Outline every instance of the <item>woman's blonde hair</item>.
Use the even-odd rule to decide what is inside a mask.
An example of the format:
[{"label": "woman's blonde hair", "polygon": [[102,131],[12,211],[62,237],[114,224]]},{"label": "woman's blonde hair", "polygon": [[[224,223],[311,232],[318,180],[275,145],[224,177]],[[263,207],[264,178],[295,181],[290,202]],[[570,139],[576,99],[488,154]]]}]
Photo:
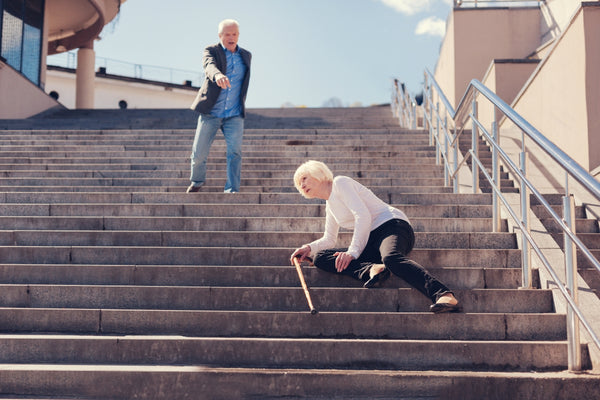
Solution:
[{"label": "woman's blonde hair", "polygon": [[301,180],[303,176],[309,176],[321,182],[333,182],[333,174],[326,164],[322,162],[313,160],[309,160],[300,165],[295,172],[294,177],[294,184],[297,190],[302,194],[301,185]]}]

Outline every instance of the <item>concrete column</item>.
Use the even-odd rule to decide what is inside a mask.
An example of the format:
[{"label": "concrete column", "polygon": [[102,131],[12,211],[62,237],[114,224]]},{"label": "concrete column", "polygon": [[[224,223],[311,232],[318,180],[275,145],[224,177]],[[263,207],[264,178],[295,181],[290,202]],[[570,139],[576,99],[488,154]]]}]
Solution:
[{"label": "concrete column", "polygon": [[89,42],[89,43],[79,48],[77,58],[76,81],[76,98],[75,105],[77,109],[90,109],[94,108],[94,92],[95,70],[95,52],[93,49],[93,42]]}]

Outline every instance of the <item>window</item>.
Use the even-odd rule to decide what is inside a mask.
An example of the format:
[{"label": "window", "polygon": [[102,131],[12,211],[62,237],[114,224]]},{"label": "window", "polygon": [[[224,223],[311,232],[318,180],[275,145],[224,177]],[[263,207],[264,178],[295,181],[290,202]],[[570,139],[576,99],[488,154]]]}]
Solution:
[{"label": "window", "polygon": [[0,0],[0,54],[10,66],[21,73],[36,85],[40,85],[40,75],[44,11],[44,0]]}]

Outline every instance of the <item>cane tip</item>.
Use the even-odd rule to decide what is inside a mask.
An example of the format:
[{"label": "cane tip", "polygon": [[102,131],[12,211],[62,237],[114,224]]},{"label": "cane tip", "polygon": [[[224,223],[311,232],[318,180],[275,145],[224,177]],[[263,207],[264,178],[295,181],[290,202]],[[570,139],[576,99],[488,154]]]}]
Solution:
[{"label": "cane tip", "polygon": [[318,313],[319,312],[315,309],[311,309],[310,313],[312,314],[310,315],[314,315]]}]

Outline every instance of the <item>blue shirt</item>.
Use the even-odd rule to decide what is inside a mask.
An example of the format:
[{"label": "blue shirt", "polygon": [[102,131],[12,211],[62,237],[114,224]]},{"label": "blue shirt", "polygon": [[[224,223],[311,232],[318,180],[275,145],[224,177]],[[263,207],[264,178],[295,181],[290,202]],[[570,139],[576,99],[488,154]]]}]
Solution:
[{"label": "blue shirt", "polygon": [[233,53],[223,47],[226,57],[227,66],[225,74],[228,77],[231,87],[222,89],[216,102],[211,111],[211,115],[220,118],[227,118],[241,115],[242,111],[242,104],[240,96],[242,85],[247,69],[243,61],[239,51]]}]

